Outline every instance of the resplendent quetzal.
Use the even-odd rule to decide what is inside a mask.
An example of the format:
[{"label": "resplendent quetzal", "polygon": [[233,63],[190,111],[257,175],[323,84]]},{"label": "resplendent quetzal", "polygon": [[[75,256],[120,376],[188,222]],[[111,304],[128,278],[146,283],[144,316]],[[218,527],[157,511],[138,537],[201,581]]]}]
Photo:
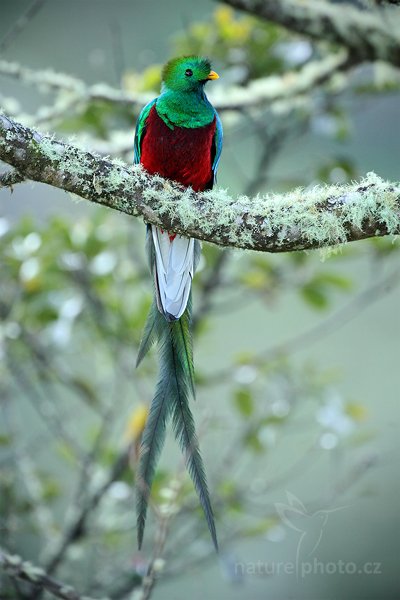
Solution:
[{"label": "resplendent quetzal", "polygon": [[[200,253],[200,244],[197,240],[186,238],[153,225],[147,225],[147,249],[151,272],[154,278],[155,298],[146,322],[137,360],[138,365],[156,340],[159,348],[159,375],[156,389],[142,438],[137,477],[137,528],[139,549],[142,544],[149,496],[157,462],[165,439],[167,418],[172,418],[174,432],[184,454],[187,467],[199,497],[216,550],[217,540],[213,513],[193,418],[188,400],[195,395],[191,327],[191,284]],[[136,126],[134,150],[134,163],[139,163],[151,174],[157,174],[198,191],[208,190],[213,187],[222,147],[222,125],[217,113],[205,95],[204,88],[207,81],[217,79],[218,75],[212,70],[209,60],[195,56],[174,58],[164,66],[162,73],[162,94],[143,107]]]}]

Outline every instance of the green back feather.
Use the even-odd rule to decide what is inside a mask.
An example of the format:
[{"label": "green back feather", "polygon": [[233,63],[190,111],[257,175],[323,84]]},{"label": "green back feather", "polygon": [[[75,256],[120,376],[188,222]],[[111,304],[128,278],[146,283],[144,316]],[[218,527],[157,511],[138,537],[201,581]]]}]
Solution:
[{"label": "green back feather", "polygon": [[138,545],[140,550],[142,544],[147,511],[148,501],[157,463],[165,441],[166,431],[166,423],[171,410],[170,398],[172,391],[172,384],[173,375],[169,369],[171,346],[167,328],[165,328],[159,341],[160,359],[159,377],[154,398],[151,405],[150,411],[142,437],[139,461],[136,477],[137,493],[137,529]]},{"label": "green back feather", "polygon": [[190,291],[186,310],[179,320],[171,324],[171,333],[172,341],[176,350],[179,354],[179,358],[181,359],[185,377],[189,382],[191,394],[194,400],[196,395],[195,388],[195,379],[193,357],[193,352],[191,326],[192,296]]},{"label": "green back feather", "polygon": [[158,310],[154,299],[147,317],[140,344],[136,362],[136,366],[137,368],[154,343],[160,338],[162,329],[162,320],[166,320],[164,318]]},{"label": "green back feather", "polygon": [[189,339],[187,343],[183,342],[184,331],[180,324],[181,320],[170,324],[173,343],[172,363],[170,368],[174,374],[174,384],[172,389],[171,400],[173,404],[172,417],[175,436],[179,443],[185,458],[186,465],[199,497],[207,522],[215,548],[218,552],[218,545],[213,513],[206,478],[204,466],[201,456],[193,418],[189,405],[189,393],[191,389],[192,373],[188,365],[191,361],[191,357],[188,353]]},{"label": "green back feather", "polygon": [[142,544],[149,497],[157,463],[165,440],[167,419],[172,414],[175,435],[184,454],[186,464],[203,508],[215,548],[218,548],[214,518],[203,463],[201,457],[192,414],[189,407],[190,396],[194,396],[194,374],[191,332],[191,297],[185,312],[179,320],[172,322],[167,322],[157,309],[154,302],[151,308],[139,352],[138,363],[143,358],[154,340],[158,339],[159,351],[159,376],[155,394],[142,438],[139,462],[137,473],[137,530],[139,549]]}]

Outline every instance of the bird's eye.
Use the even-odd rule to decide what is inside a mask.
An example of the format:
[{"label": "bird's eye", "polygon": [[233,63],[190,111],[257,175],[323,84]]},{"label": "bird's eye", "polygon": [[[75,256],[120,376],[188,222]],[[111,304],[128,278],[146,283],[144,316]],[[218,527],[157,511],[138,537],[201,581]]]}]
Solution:
[{"label": "bird's eye", "polygon": [[185,74],[187,77],[191,77],[193,75],[193,71],[191,69],[187,69],[185,72]]}]

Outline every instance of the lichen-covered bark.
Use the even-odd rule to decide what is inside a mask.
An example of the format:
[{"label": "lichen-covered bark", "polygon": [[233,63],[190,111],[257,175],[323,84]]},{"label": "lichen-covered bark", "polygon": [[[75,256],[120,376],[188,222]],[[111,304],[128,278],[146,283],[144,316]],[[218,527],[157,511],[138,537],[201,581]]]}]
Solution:
[{"label": "lichen-covered bark", "polygon": [[217,189],[203,193],[196,193],[156,176],[150,176],[139,166],[128,166],[121,162],[111,161],[23,126],[0,112],[0,159],[14,167],[22,177],[51,185],[132,216],[142,216],[145,221],[156,224],[167,230],[226,246],[272,252],[290,251],[336,245],[369,237],[400,233],[400,183],[385,182],[372,172],[361,182],[348,185],[317,186],[311,189],[298,189],[285,194],[268,194],[262,197],[250,198],[243,196],[232,198],[225,190]]},{"label": "lichen-covered bark", "polygon": [[37,589],[43,589],[49,592],[53,595],[63,600],[92,600],[87,596],[82,596],[71,586],[65,584],[51,577],[42,569],[32,564],[31,562],[25,561],[19,556],[9,554],[0,548],[0,568],[13,579],[24,581],[29,583]]},{"label": "lichen-covered bark", "polygon": [[392,10],[386,15],[379,9],[363,10],[349,3],[335,3],[324,0],[309,0],[301,2],[297,0],[223,0],[226,4],[254,15],[281,25],[291,30],[310,37],[343,45],[349,50],[353,59],[358,62],[367,61],[382,60],[400,67],[400,14]]}]

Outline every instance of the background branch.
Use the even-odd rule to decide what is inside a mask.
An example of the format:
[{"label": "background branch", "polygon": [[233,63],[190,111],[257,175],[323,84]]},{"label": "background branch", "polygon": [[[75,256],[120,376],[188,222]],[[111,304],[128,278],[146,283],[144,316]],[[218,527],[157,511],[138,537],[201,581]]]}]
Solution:
[{"label": "background branch", "polygon": [[339,44],[347,48],[354,59],[360,62],[378,60],[383,60],[400,67],[400,15],[390,11],[390,21],[381,10],[361,10],[350,4],[344,3],[339,4],[318,0],[309,0],[305,3],[294,0],[225,0],[225,4],[283,26],[302,35]]},{"label": "background branch", "polygon": [[11,578],[21,580],[29,583],[37,588],[44,590],[63,600],[92,600],[87,596],[83,596],[79,593],[71,586],[63,583],[51,577],[41,568],[33,565],[31,562],[25,561],[18,555],[11,555],[0,548],[0,568],[4,570]]},{"label": "background branch", "polygon": [[[317,86],[330,80],[339,71],[345,71],[354,66],[355,62],[344,49],[332,55],[310,61],[297,71],[288,71],[284,77],[273,75],[252,80],[247,86],[231,86],[227,89],[211,92],[210,97],[213,104],[220,113],[229,110],[239,111],[248,108],[258,107],[269,103],[307,93]],[[46,70],[31,69],[14,62],[0,60],[0,74],[34,87],[68,95],[62,97],[50,107],[41,107],[36,115],[29,119],[30,125],[46,122],[64,116],[67,110],[77,105],[84,105],[90,102],[101,101],[129,107],[132,111],[136,111],[154,97],[155,93],[145,93],[122,90],[103,83],[94,84],[90,86],[78,78],[67,74]],[[27,116],[24,115],[24,124]]]},{"label": "background branch", "polygon": [[0,53],[4,53],[8,48],[15,40],[21,32],[22,32],[41,9],[45,3],[46,0],[33,0],[26,10],[14,23],[11,27],[6,33],[3,37],[0,42]]}]

